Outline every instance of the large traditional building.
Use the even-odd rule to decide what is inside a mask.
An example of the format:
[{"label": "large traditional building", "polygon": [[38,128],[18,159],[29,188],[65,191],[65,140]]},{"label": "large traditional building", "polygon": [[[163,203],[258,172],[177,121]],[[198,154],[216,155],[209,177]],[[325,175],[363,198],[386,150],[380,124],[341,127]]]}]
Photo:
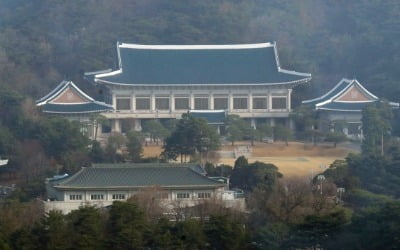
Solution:
[{"label": "large traditional building", "polygon": [[71,120],[75,120],[81,122],[83,132],[93,139],[97,127],[93,123],[92,118],[93,114],[97,114],[107,112],[113,110],[113,106],[95,100],[86,94],[81,90],[71,81],[62,81],[58,86],[45,96],[36,101],[36,105],[41,108],[43,112],[50,115],[59,116]]},{"label": "large traditional building", "polygon": [[291,110],[291,100],[292,88],[299,84],[307,82],[311,79],[311,75],[282,69],[280,63],[275,43],[231,45],[145,45],[117,43],[117,51],[118,69],[99,72],[86,73],[87,78],[107,89],[105,101],[113,106],[113,112],[104,114],[112,123],[112,131],[121,132],[126,132],[132,129],[140,130],[142,119],[165,119],[178,118],[189,110],[223,110],[230,115],[238,115],[250,121],[254,127],[259,122],[267,122],[272,125],[278,122],[287,123],[288,117]]},{"label": "large traditional building", "polygon": [[[324,131],[334,130],[336,128],[340,128],[347,136],[362,139],[362,126],[361,122],[362,114],[362,110],[369,104],[379,101],[380,99],[362,86],[362,84],[355,79],[352,80],[348,79],[342,79],[341,81],[323,96],[313,99],[301,102],[306,105],[311,105],[314,109],[318,111],[319,119],[319,128]],[[389,105],[393,108],[399,108],[399,103],[390,102]]]},{"label": "large traditional building", "polygon": [[158,199],[165,210],[165,212],[169,212],[177,208],[188,207],[192,207],[208,200],[220,201],[220,203],[227,207],[235,207],[239,209],[244,209],[244,199],[236,197],[234,191],[229,191],[227,184],[214,180],[204,176],[204,170],[197,165],[157,164],[99,164],[89,168],[83,168],[78,172],[72,176],[60,176],[56,178],[47,179],[46,184],[48,199],[45,203],[45,207],[46,211],[55,210],[59,210],[67,213],[84,205],[88,205],[100,207],[110,206],[115,201],[124,201],[150,188],[154,188],[154,193],[145,195]]}]

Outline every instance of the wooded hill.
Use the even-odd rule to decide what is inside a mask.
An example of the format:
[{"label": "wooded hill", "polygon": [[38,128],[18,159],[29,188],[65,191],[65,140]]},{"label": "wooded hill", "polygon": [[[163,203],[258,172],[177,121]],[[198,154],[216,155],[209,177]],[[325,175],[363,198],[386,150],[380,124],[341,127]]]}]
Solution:
[{"label": "wooded hill", "polygon": [[250,43],[277,41],[282,65],[286,68],[313,74],[312,84],[297,89],[294,103],[328,90],[343,77],[356,78],[377,95],[397,102],[400,92],[400,88],[396,85],[400,75],[397,69],[400,61],[400,45],[397,41],[400,30],[400,2],[396,0],[367,0],[351,1],[339,0],[335,1],[313,0],[292,1],[288,0],[227,0],[215,1],[211,0],[193,1],[177,0],[173,1],[151,0],[87,0],[65,1],[37,0],[28,1],[20,0],[2,0],[0,4],[0,86],[7,86],[25,95],[38,98],[65,78],[73,80],[86,90],[94,88],[82,79],[83,72],[113,67],[115,55],[115,45],[117,41],[147,44],[217,44]]}]

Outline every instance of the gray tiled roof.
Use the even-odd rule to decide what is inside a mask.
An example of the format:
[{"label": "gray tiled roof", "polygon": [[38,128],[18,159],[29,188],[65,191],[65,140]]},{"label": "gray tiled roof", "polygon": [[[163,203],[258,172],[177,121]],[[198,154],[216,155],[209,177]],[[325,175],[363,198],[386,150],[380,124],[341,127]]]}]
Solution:
[{"label": "gray tiled roof", "polygon": [[104,164],[100,165],[96,165],[92,167],[84,168],[72,176],[57,184],[55,187],[64,188],[117,188],[121,187],[126,188],[142,187],[158,185],[165,188],[172,187],[178,187],[182,188],[187,187],[214,187],[221,186],[221,183],[212,180],[196,172],[189,167],[189,165],[167,164]]},{"label": "gray tiled roof", "polygon": [[275,44],[266,43],[265,46],[254,45],[246,46],[237,45],[215,46],[203,46],[198,47],[192,46],[175,46],[176,48],[161,45],[155,46],[148,45],[118,44],[118,51],[120,72],[116,71],[109,74],[102,74],[95,76],[95,81],[100,81],[116,84],[158,84],[165,85],[169,84],[173,85],[190,84],[234,84],[275,84],[301,82],[305,82],[311,79],[311,75],[292,71],[281,70],[279,63]]}]

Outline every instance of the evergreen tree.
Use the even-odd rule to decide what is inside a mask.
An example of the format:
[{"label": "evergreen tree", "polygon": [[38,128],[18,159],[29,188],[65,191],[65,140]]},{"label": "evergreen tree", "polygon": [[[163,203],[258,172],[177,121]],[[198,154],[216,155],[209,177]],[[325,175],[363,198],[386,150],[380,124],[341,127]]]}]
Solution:
[{"label": "evergreen tree", "polygon": [[218,149],[220,145],[219,137],[215,130],[207,124],[207,121],[203,119],[198,119],[186,114],[182,116],[182,119],[178,123],[174,132],[167,138],[164,146],[164,150],[163,155],[168,159],[176,159],[179,155],[181,158],[181,162],[186,160],[186,156],[191,155],[193,156],[197,153],[206,154],[210,151]]},{"label": "evergreen tree", "polygon": [[384,149],[386,141],[390,138],[391,132],[391,121],[393,117],[392,112],[390,106],[386,103],[377,102],[377,103],[369,105],[362,111],[362,119],[364,138],[362,148],[364,154],[384,154]]},{"label": "evergreen tree", "polygon": [[73,211],[67,215],[67,225],[69,245],[68,249],[91,249],[95,250],[104,248],[104,240],[106,239],[104,236],[104,222],[100,211],[96,208],[88,206],[85,206]]},{"label": "evergreen tree", "polygon": [[139,249],[144,247],[146,243],[145,240],[145,236],[148,232],[148,226],[144,218],[144,213],[139,208],[136,204],[129,202],[114,202],[111,208],[110,213],[109,224],[108,228],[109,234],[108,240],[110,248],[117,249]]},{"label": "evergreen tree", "polygon": [[138,132],[134,131],[132,131],[127,134],[127,146],[129,154],[130,157],[133,162],[140,162],[142,158],[143,149],[141,141],[143,141],[141,139],[142,135]]}]

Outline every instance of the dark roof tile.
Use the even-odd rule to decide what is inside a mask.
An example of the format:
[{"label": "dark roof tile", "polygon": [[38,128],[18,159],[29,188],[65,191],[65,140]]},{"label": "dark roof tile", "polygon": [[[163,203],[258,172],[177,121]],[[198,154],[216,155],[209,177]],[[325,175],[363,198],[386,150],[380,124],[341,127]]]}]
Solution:
[{"label": "dark roof tile", "polygon": [[94,167],[82,168],[79,172],[59,183],[55,187],[64,188],[103,188],[134,187],[142,187],[159,185],[166,188],[179,186],[183,187],[188,186],[202,186],[213,187],[221,186],[221,184],[202,175],[191,169],[189,165],[165,164],[118,164],[114,165],[110,164],[105,164],[103,165],[95,165]]},{"label": "dark roof tile", "polygon": [[170,46],[156,45],[157,46],[146,45],[124,44],[118,44],[118,51],[120,67],[121,72],[117,71],[104,74],[100,74],[95,77],[95,81],[104,81],[117,84],[170,84],[174,85],[185,84],[274,84],[298,82],[305,82],[311,79],[311,74],[298,73],[293,71],[280,70],[279,63],[277,57],[275,44],[265,43],[267,44],[244,45],[206,46],[176,46],[172,50]]}]

